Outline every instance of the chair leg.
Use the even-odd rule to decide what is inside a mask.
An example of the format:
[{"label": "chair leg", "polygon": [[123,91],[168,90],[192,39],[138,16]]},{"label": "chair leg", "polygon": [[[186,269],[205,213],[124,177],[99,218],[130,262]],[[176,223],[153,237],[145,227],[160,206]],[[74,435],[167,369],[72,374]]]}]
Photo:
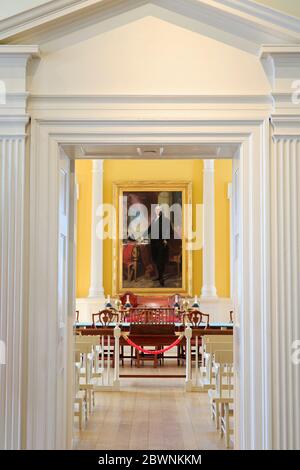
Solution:
[{"label": "chair leg", "polygon": [[224,413],[224,403],[221,403],[220,419],[221,421],[220,434],[222,438],[224,434],[223,430],[225,428],[223,427]]},{"label": "chair leg", "polygon": [[124,365],[124,346],[120,346],[120,354],[122,368]]},{"label": "chair leg", "polygon": [[130,351],[131,363],[131,368],[133,364],[133,358],[134,352],[133,347],[130,347]]},{"label": "chair leg", "polygon": [[219,430],[220,426],[220,412],[219,405],[220,404],[216,403],[216,409],[215,413],[216,417],[216,429]]},{"label": "chair leg", "polygon": [[213,422],[215,418],[214,406],[214,403],[212,403],[211,406],[211,418]]},{"label": "chair leg", "polygon": [[85,422],[87,422],[88,418],[88,407],[87,402],[87,398],[85,395],[84,407],[85,405],[84,411],[85,409]]},{"label": "chair leg", "polygon": [[92,395],[91,391],[92,392],[90,388],[87,393],[88,393],[88,409],[90,415],[92,412]]},{"label": "chair leg", "polygon": [[229,414],[229,405],[227,402],[225,405],[225,431],[226,447],[229,448],[230,446],[230,431]]}]

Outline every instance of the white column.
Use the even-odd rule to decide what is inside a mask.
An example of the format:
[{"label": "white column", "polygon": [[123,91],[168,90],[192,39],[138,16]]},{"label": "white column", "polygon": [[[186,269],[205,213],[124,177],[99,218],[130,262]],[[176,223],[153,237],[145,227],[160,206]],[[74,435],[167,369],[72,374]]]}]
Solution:
[{"label": "white column", "polygon": [[29,190],[26,177],[26,127],[28,120],[26,113],[26,66],[28,59],[38,53],[38,48],[33,46],[0,46],[0,339],[5,349],[5,364],[0,366],[0,449],[20,449],[24,440],[23,432],[26,402],[26,377],[27,354],[26,343],[27,325],[28,259],[27,254],[28,228],[28,194]]},{"label": "white column", "polygon": [[300,118],[299,121],[299,137],[274,137],[271,167],[271,225],[272,253],[271,260],[272,282],[271,302],[272,310],[273,390],[274,401],[273,406],[273,448],[278,449],[300,449],[300,405],[299,401],[300,393],[300,321],[299,317],[300,307],[300,196],[299,188],[300,180]]},{"label": "white column", "polygon": [[215,192],[214,179],[214,160],[208,160],[204,160],[204,168],[203,173],[204,177],[203,184],[203,200],[204,208],[203,215],[204,213],[203,228],[203,283],[201,295],[202,299],[217,298],[217,293],[215,285],[215,197],[214,190]]},{"label": "white column", "polygon": [[270,287],[271,317],[270,332],[272,344],[272,365],[267,373],[272,375],[272,449],[300,449],[300,343],[300,322],[299,318],[300,304],[300,196],[299,188],[300,176],[300,44],[295,45],[263,46],[261,52],[261,60],[271,85],[273,101],[272,129],[272,138],[270,146],[270,172],[271,240],[271,272]]},{"label": "white column", "polygon": [[234,237],[233,232],[233,227],[232,198],[232,183],[230,182],[227,187],[227,197],[229,201],[230,209],[229,207],[230,219],[230,295],[231,301],[233,298],[233,280],[234,260],[233,262],[234,256],[234,252],[233,248],[234,242],[233,244]]},{"label": "white column", "polygon": [[0,447],[6,449],[19,448],[21,443],[21,418],[20,413],[22,382],[22,366],[24,319],[23,275],[24,263],[24,217],[25,149],[24,136],[12,137],[0,135],[0,179],[1,183],[0,204],[1,208],[0,231],[0,339],[6,345],[6,365],[0,367],[0,393],[1,397],[0,404],[1,409],[0,432]]},{"label": "white column", "polygon": [[104,297],[103,280],[103,241],[97,234],[102,233],[102,219],[97,214],[97,210],[103,202],[103,160],[93,160],[92,181],[92,221],[91,244],[91,265],[90,280],[89,297],[92,298],[102,299]]}]

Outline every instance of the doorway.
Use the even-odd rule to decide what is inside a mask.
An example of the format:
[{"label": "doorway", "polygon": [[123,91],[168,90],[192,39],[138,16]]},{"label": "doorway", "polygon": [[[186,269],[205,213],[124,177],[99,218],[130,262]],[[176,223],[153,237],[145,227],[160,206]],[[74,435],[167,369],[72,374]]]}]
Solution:
[{"label": "doorway", "polygon": [[[82,345],[84,341],[97,338],[102,350],[102,321],[98,321],[97,330],[93,329],[92,314],[104,309],[104,297],[89,297],[90,292],[105,292],[113,308],[118,297],[112,295],[116,290],[112,285],[115,279],[111,272],[115,248],[108,218],[113,217],[112,211],[103,215],[107,221],[105,228],[101,223],[101,203],[108,209],[122,208],[119,198],[123,188],[123,198],[128,210],[127,236],[122,240],[123,261],[118,269],[123,269],[124,287],[120,282],[120,288],[127,291],[132,289],[138,303],[129,314],[121,310],[122,332],[127,335],[129,331],[144,348],[152,350],[159,339],[169,346],[183,329],[182,320],[187,320],[196,294],[200,304],[200,311],[210,315],[202,318],[212,329],[231,328],[229,312],[232,308],[230,297],[229,229],[230,205],[226,189],[228,183],[232,181],[232,160],[220,159],[216,161],[199,159],[179,159],[180,155],[191,155],[191,149],[184,147],[172,147],[173,161],[162,158],[166,155],[172,155],[170,147],[159,146],[160,159],[141,159],[133,158],[125,160],[108,158],[112,149],[105,148],[106,160],[78,160],[75,165],[77,182],[79,189],[77,221],[78,233],[77,281],[78,341]],[[76,433],[81,439],[80,445],[102,446],[100,435],[106,443],[108,437],[102,434],[102,425],[93,434],[90,429],[103,418],[103,412],[107,417],[105,427],[109,436],[115,432],[116,422],[109,422],[109,413],[99,411],[102,404],[109,402],[111,407],[110,413],[115,417],[119,401],[127,400],[129,409],[133,401],[144,402],[147,419],[143,419],[144,434],[149,435],[145,447],[156,441],[153,430],[159,428],[159,420],[163,413],[152,410],[156,419],[146,413],[150,409],[145,401],[146,395],[160,406],[160,397],[166,407],[168,393],[173,399],[168,402],[169,415],[168,420],[178,432],[178,437],[188,433],[191,439],[184,444],[198,448],[201,444],[210,447],[222,448],[224,444],[209,417],[208,385],[205,381],[200,351],[195,358],[196,340],[200,346],[202,336],[193,339],[192,364],[192,386],[199,389],[194,398],[184,392],[186,385],[186,350],[184,342],[182,347],[176,346],[163,354],[146,356],[138,353],[125,343],[122,347],[122,355],[118,380],[121,392],[107,392],[109,384],[114,391],[113,360],[108,371],[108,337],[104,337],[105,357],[100,354],[101,376],[97,375],[98,365],[96,359],[94,366],[94,385],[100,393],[96,393],[96,408],[88,417],[84,431],[79,433],[79,418],[75,420]],[[202,267],[203,195],[204,185],[215,201],[216,223],[210,217],[208,223],[215,225],[216,237],[210,237],[206,256],[210,256],[210,245],[216,245],[216,277],[218,281],[218,299],[199,299],[203,284]],[[172,219],[167,250],[168,258],[164,272],[165,288],[160,288],[151,253],[151,245],[144,235],[156,214],[151,215],[151,205],[154,210],[159,202],[166,212],[164,216],[166,220]],[[180,287],[178,281],[187,260],[181,253],[182,211],[181,200],[188,187],[190,195],[185,194],[183,203],[193,203],[193,232],[189,245],[191,258],[190,277],[193,287],[189,297],[189,306],[183,311],[183,303],[187,295],[178,294],[180,308],[174,320],[174,295]],[[126,446],[140,445],[135,438],[135,418],[131,412],[132,425],[120,442],[120,436],[105,445],[111,450],[122,442]],[[148,336],[141,338],[130,326],[131,321],[149,324],[156,322],[156,331],[151,331],[151,326],[138,325]],[[154,156],[157,147],[131,147],[127,151]],[[193,415],[190,409],[192,403],[197,407],[195,413],[202,416],[204,423],[195,422],[196,434],[192,432]],[[186,411],[185,422],[181,424],[176,405],[176,399]],[[213,147],[204,149],[193,146],[193,154],[201,156],[204,151],[213,155]],[[95,267],[94,256],[102,252],[104,279],[99,261]],[[113,148],[115,158],[126,152],[127,147]],[[138,251],[132,257],[128,257],[128,249]],[[211,181],[212,167],[214,184],[212,188],[207,183]],[[147,220],[145,225],[141,216],[146,211]],[[175,255],[182,255],[178,263],[174,263]],[[125,402],[121,415],[128,412]],[[100,228],[109,236],[104,240]],[[205,426],[211,430],[205,436]],[[139,235],[144,224],[143,237]],[[113,328],[113,319],[107,326]],[[175,440],[168,445],[178,445]],[[117,183],[119,191],[113,191]],[[112,380],[106,379],[109,372]],[[135,261],[135,272],[131,268]],[[101,146],[97,153],[101,155]],[[83,389],[79,395],[84,396]],[[195,367],[196,359],[199,367]]]},{"label": "doorway", "polygon": [[[224,122],[166,123],[162,126],[156,127],[146,122],[131,123],[129,127],[126,123],[110,123],[103,127],[103,123],[95,122],[92,134],[88,132],[84,123],[58,123],[50,122],[36,123],[37,145],[34,149],[32,157],[33,174],[38,176],[32,183],[32,202],[41,201],[34,211],[31,223],[31,245],[36,246],[48,238],[49,252],[44,260],[37,256],[30,273],[36,287],[30,299],[31,308],[30,335],[39,338],[36,350],[41,352],[40,357],[29,350],[29,372],[34,380],[29,382],[38,385],[30,391],[34,403],[40,403],[38,397],[43,391],[37,378],[41,372],[36,361],[45,360],[48,377],[49,389],[56,392],[43,395],[43,405],[32,406],[32,417],[39,415],[39,422],[49,422],[48,433],[38,433],[35,427],[30,435],[29,447],[58,448],[71,447],[72,437],[70,422],[72,413],[70,402],[57,389],[57,370],[52,365],[57,363],[57,343],[63,338],[71,346],[73,315],[66,318],[64,333],[57,328],[58,311],[56,301],[60,287],[58,281],[58,268],[55,260],[59,258],[58,227],[57,215],[59,204],[59,160],[62,148],[65,155],[70,161],[82,154],[82,144],[95,144],[104,146],[110,143],[150,144],[165,145],[172,144],[213,146],[217,144],[219,154],[224,150],[228,154],[230,148],[232,158],[240,157],[240,215],[241,219],[240,248],[241,257],[240,264],[241,296],[235,326],[236,355],[237,407],[236,419],[239,431],[236,441],[236,448],[252,447],[254,440],[264,447],[269,437],[269,415],[265,410],[269,405],[266,399],[268,392],[267,378],[261,373],[262,381],[257,382],[257,367],[254,375],[253,364],[260,348],[262,361],[258,368],[264,367],[268,351],[262,346],[267,339],[267,313],[264,293],[267,264],[256,262],[264,256],[260,243],[266,243],[268,234],[263,218],[267,173],[263,164],[265,152],[261,145],[261,128],[265,123],[250,122],[230,123]],[[67,415],[64,437],[58,433],[57,411],[58,407]],[[38,306],[41,296],[48,303],[45,310],[47,329],[43,327]],[[50,141],[44,152],[40,152],[41,145],[46,137]],[[70,187],[72,192],[74,170],[70,163]],[[45,271],[51,283],[37,273]],[[263,412],[258,415],[254,411],[258,408]],[[39,158],[43,160],[44,165],[38,165]],[[47,347],[46,359],[44,348],[45,343]],[[62,358],[66,354],[61,347]],[[34,320],[39,315],[39,323]],[[92,129],[90,121],[87,128]],[[242,227],[248,227],[247,233]],[[72,351],[68,349],[69,358]],[[64,252],[72,253],[71,249]],[[57,315],[53,318],[54,311]]]}]

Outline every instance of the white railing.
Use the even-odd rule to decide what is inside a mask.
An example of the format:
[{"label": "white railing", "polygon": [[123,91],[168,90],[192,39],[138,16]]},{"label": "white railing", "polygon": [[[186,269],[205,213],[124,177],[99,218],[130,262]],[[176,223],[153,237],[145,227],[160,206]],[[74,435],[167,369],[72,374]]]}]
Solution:
[{"label": "white railing", "polygon": [[186,391],[191,391],[193,387],[192,378],[192,366],[191,347],[192,329],[188,324],[185,329],[186,347],[186,374],[185,387]]}]

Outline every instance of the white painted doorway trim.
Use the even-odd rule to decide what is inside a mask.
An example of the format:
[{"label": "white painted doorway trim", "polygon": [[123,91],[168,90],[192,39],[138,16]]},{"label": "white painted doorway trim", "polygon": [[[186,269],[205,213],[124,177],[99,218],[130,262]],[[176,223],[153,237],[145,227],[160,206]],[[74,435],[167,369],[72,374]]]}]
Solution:
[{"label": "white painted doorway trim", "polygon": [[[58,208],[59,200],[58,167],[60,145],[90,143],[105,144],[220,144],[238,144],[240,151],[240,188],[241,222],[240,235],[241,257],[241,288],[240,311],[236,318],[235,328],[236,348],[235,366],[237,384],[237,411],[238,433],[235,447],[243,449],[266,449],[271,447],[272,437],[271,409],[272,403],[270,368],[270,320],[269,297],[270,267],[270,226],[267,216],[269,209],[269,124],[268,118],[253,120],[198,119],[180,120],[161,119],[100,120],[83,117],[79,119],[32,119],[31,156],[30,280],[29,303],[29,346],[27,448],[52,449],[56,447],[55,414],[57,397],[55,393],[56,379],[55,364],[57,339],[56,335],[58,255]],[[70,326],[68,335],[73,335]]]}]

